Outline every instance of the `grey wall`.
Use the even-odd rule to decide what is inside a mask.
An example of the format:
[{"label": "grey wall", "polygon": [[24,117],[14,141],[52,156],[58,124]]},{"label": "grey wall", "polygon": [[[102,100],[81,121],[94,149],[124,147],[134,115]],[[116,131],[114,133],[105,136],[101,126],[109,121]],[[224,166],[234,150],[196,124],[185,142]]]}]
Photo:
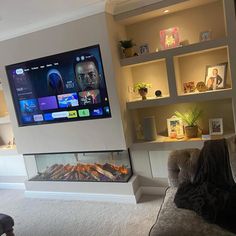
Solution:
[{"label": "grey wall", "polygon": [[[126,145],[124,136],[119,104],[117,94],[113,68],[106,22],[106,18],[105,13],[99,14],[36,32],[12,39],[0,42],[0,76],[2,79],[13,128],[16,139],[17,147],[19,153],[37,153],[79,151],[110,150],[121,149],[126,149]],[[18,127],[13,105],[5,72],[5,65],[33,59],[62,52],[85,47],[96,44],[100,44],[108,92],[111,108],[112,118],[86,121],[73,122],[45,125],[26,127]]]}]

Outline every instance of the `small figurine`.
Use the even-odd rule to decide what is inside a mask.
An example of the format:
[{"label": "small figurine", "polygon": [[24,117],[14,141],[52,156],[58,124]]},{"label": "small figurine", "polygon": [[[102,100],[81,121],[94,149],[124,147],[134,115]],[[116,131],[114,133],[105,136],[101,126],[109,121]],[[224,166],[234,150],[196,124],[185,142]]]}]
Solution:
[{"label": "small figurine", "polygon": [[156,97],[161,97],[162,96],[162,92],[160,90],[156,90],[155,93]]}]

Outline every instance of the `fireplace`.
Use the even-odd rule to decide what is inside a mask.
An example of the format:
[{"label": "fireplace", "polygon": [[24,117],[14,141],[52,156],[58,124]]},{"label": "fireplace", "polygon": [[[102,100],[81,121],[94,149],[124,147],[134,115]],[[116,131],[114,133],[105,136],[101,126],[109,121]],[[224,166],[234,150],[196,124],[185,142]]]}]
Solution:
[{"label": "fireplace", "polygon": [[129,153],[128,151],[114,151],[110,152],[70,153],[41,154],[32,155],[28,158],[34,158],[35,162],[33,170],[31,169],[29,177],[29,181],[50,181],[91,182],[128,182],[128,181],[132,175],[132,171]]}]

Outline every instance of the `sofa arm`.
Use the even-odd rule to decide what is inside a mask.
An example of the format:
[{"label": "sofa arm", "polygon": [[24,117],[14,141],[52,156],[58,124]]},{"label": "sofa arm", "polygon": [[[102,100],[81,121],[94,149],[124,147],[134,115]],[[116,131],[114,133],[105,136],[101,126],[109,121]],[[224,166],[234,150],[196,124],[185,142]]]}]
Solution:
[{"label": "sofa arm", "polygon": [[192,181],[195,175],[197,166],[197,162],[199,157],[200,151],[199,149],[184,149],[182,150],[176,150],[171,152],[168,159],[168,178],[170,186],[175,187],[176,187],[183,182],[188,182]]}]

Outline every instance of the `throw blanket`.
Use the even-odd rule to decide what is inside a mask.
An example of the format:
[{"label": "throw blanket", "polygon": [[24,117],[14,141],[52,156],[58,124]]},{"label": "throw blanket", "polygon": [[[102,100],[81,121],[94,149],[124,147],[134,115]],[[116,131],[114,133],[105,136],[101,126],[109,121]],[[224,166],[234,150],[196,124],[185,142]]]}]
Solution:
[{"label": "throw blanket", "polygon": [[192,183],[184,183],[179,186],[174,201],[177,207],[182,208],[189,209],[194,211],[210,223],[215,223],[232,232],[236,233],[236,186],[234,182],[231,170],[227,145],[226,140],[222,139],[223,140],[214,140],[206,141],[200,153],[196,174]]}]

